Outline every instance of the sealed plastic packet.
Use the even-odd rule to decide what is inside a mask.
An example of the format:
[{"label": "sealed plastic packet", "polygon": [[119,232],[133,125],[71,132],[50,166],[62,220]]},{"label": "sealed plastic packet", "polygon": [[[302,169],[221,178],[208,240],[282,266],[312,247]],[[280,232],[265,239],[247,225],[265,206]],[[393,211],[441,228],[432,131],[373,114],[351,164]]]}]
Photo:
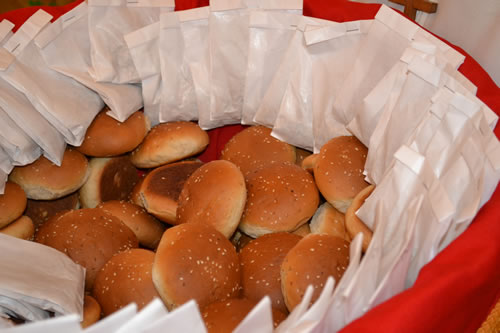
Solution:
[{"label": "sealed plastic packet", "polygon": [[32,41],[40,30],[48,24],[52,16],[40,9],[24,23],[19,29],[7,42],[4,46],[4,60],[0,69],[0,77],[25,95],[31,103],[65,138],[66,142],[76,146],[80,145],[83,140],[86,131],[96,114],[103,108],[103,101],[97,94],[73,79],[51,69],[46,65],[38,48]]},{"label": "sealed plastic packet", "polygon": [[[369,28],[371,21],[353,21],[320,28],[314,27],[306,29],[304,33],[303,47],[298,54],[299,58],[290,76],[273,128],[272,135],[281,140],[305,149],[312,150],[314,145],[313,125],[314,121],[313,102],[315,95],[319,95],[316,102],[329,103],[325,100],[324,95],[333,96],[328,99],[334,99],[335,89],[338,89],[355,57],[359,45]],[[316,105],[316,110],[321,112],[316,121],[325,125],[328,118],[327,105]],[[307,44],[307,38],[315,40],[322,40],[322,43]],[[321,135],[328,137],[328,128],[321,128]],[[324,58],[312,57],[314,53],[322,54]],[[313,63],[314,59],[316,64],[316,71],[313,70]],[[333,80],[339,83],[330,85]],[[312,86],[315,79],[317,84]]]},{"label": "sealed plastic packet", "polygon": [[251,11],[249,21],[249,43],[247,65],[244,88],[243,107],[242,112],[241,123],[248,125],[255,124],[253,119],[263,97],[283,57],[294,34],[301,15],[281,12],[277,11]]},{"label": "sealed plastic packet", "polygon": [[98,82],[129,83],[139,83],[140,79],[123,36],[158,21],[161,11],[173,11],[175,4],[173,0],[89,0],[89,17],[88,21],[91,46],[91,58],[93,69],[92,75]]},{"label": "sealed plastic packet", "polygon": [[63,15],[37,35],[34,42],[39,48],[47,65],[53,70],[72,78],[97,93],[110,108],[107,114],[119,121],[124,121],[134,112],[142,107],[142,98],[139,86],[128,84],[117,84],[96,82],[91,75],[92,68],[90,54],[90,45],[88,19],[88,5],[84,2]]},{"label": "sealed plastic packet", "polygon": [[161,122],[180,120],[189,121],[198,119],[199,113],[196,91],[190,65],[206,63],[208,57],[209,43],[208,18],[210,13],[208,6],[193,9],[162,14],[160,20],[160,43],[161,75],[163,79],[162,87],[160,117]]},{"label": "sealed plastic packet", "polygon": [[210,113],[212,120],[223,119],[230,123],[240,123],[243,105],[244,89],[249,43],[249,15],[251,10],[271,10],[298,14],[302,13],[302,1],[296,0],[279,0],[271,2],[263,0],[212,0],[210,4],[209,32],[210,38],[210,82],[211,86],[210,103]]},{"label": "sealed plastic packet", "polygon": [[144,105],[144,113],[150,119],[152,127],[160,123],[160,107],[162,80],[161,77],[159,48],[160,26],[159,21],[151,24],[130,33],[124,36],[137,72],[141,81],[142,96]]},{"label": "sealed plastic packet", "polygon": [[[344,119],[343,124],[347,125],[352,119],[361,105],[364,98],[400,58],[406,48],[414,41],[426,41],[436,46],[449,60],[452,67],[457,68],[465,60],[463,56],[446,44],[400,14],[386,6],[382,4],[359,51],[358,56],[352,69],[344,82],[344,86],[334,104],[332,110],[339,119]],[[342,133],[332,133],[332,137],[342,135]]]}]

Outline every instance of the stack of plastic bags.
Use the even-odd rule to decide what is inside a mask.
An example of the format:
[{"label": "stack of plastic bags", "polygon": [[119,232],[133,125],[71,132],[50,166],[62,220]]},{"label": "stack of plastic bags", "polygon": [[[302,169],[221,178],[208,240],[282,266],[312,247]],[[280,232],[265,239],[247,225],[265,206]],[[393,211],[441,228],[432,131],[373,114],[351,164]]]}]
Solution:
[{"label": "stack of plastic bags", "polygon": [[[310,306],[311,290],[306,293],[302,302],[275,331],[280,332],[332,332],[340,329],[372,308],[412,285],[420,269],[466,229],[478,211],[492,195],[500,178],[500,145],[492,130],[499,117],[475,96],[477,88],[457,70],[466,57],[388,7],[382,6],[375,19],[340,23],[302,16],[302,0],[211,0],[210,6],[174,12],[174,2],[155,0],[88,0],[50,24],[51,16],[41,10],[32,16],[15,34],[11,34],[12,25],[5,21],[0,24],[0,173],[1,186],[13,166],[28,164],[42,154],[58,165],[66,144],[80,145],[91,120],[107,103],[110,116],[122,121],[142,106],[153,124],[180,120],[197,121],[204,130],[237,123],[273,127],[272,135],[293,145],[316,152],[332,137],[355,134],[369,149],[365,170],[366,180],[377,187],[356,214],[375,232],[366,254],[361,253],[362,234],[351,242],[350,263],[341,281],[329,280],[317,302]],[[169,314],[157,299],[136,315],[136,306],[131,305],[85,330],[89,332],[148,332],[173,331],[206,332],[195,302],[190,302]],[[234,332],[273,332],[269,300],[265,297]],[[78,315],[25,325],[27,333],[41,328],[55,332],[79,332]]]}]

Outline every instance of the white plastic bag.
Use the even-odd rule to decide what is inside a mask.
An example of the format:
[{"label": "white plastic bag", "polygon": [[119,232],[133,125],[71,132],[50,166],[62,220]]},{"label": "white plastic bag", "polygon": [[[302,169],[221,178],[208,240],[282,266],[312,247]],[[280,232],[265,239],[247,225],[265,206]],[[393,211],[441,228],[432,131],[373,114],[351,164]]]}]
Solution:
[{"label": "white plastic bag", "polygon": [[142,333],[164,333],[167,327],[169,331],[176,332],[205,333],[207,332],[197,304],[193,299],[177,308],[173,311],[165,315],[160,319],[143,328]]},{"label": "white plastic bag", "polygon": [[230,123],[240,123],[242,111],[249,42],[249,14],[251,10],[263,9],[302,14],[302,0],[279,0],[270,2],[263,0],[212,0],[210,4],[210,16],[209,20],[210,32],[210,81],[211,85],[210,112],[212,120],[223,119]]},{"label": "white plastic bag", "polygon": [[106,333],[115,332],[123,326],[133,318],[137,313],[137,305],[134,303],[129,303],[128,305],[106,317],[102,319],[90,326],[86,328],[83,332],[88,333]]},{"label": "white plastic bag", "polygon": [[93,69],[92,74],[97,81],[102,82],[125,83],[138,83],[140,79],[123,36],[158,21],[161,11],[173,11],[175,5],[173,0],[89,0],[89,31],[91,46],[91,57]]},{"label": "white plastic bag", "polygon": [[164,316],[168,314],[168,312],[164,304],[159,298],[155,298],[148,304],[138,313],[132,318],[118,329],[114,332],[119,333],[135,333],[142,332],[144,327],[159,320]]},{"label": "white plastic bag", "polygon": [[272,312],[271,303],[269,296],[265,296],[245,317],[240,323],[233,331],[233,333],[250,333],[257,332],[268,333],[272,333],[274,329]]},{"label": "white plastic bag", "polygon": [[88,19],[88,5],[84,2],[63,15],[37,35],[34,43],[39,47],[45,61],[50,68],[60,73],[70,77],[99,94],[110,109],[107,114],[119,121],[124,121],[134,112],[142,107],[142,97],[138,86],[127,84],[117,84],[96,82],[89,73],[92,71],[90,53],[90,45]]},{"label": "white plastic bag", "polygon": [[12,29],[14,28],[14,24],[11,22],[5,19],[0,22],[0,46],[4,44],[12,35]]},{"label": "white plastic bag", "polygon": [[67,315],[69,316],[58,317],[36,322],[13,326],[13,327],[1,330],[5,333],[36,333],[40,332],[63,333],[78,333],[82,332],[80,324],[80,320],[79,316],[75,315]]},{"label": "white plastic bag", "polygon": [[241,123],[249,125],[255,124],[253,119],[262,100],[285,53],[294,34],[301,15],[274,11],[251,11],[249,21],[249,43],[247,67],[245,79],[243,105]]},{"label": "white plastic bag", "polygon": [[103,102],[97,94],[74,80],[49,68],[44,61],[37,46],[33,43],[33,39],[44,26],[48,24],[52,16],[40,9],[25,22],[3,47],[6,51],[6,55],[10,56],[10,60],[3,63],[0,69],[0,77],[25,95],[33,105],[65,138],[66,142],[76,146],[80,145],[88,127],[96,115],[103,108]]}]

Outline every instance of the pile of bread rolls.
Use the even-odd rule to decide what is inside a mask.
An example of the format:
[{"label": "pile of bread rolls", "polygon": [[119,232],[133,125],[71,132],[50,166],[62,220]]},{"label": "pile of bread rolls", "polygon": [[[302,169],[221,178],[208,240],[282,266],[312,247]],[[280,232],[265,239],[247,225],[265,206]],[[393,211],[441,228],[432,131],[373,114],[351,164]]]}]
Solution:
[{"label": "pile of bread rolls", "polygon": [[90,126],[81,147],[68,147],[60,168],[43,157],[28,166],[16,167],[11,173],[4,195],[0,195],[0,232],[53,247],[86,268],[85,327],[134,301],[140,308],[159,296],[170,311],[194,298],[198,304],[209,332],[231,332],[262,297],[268,295],[272,301],[274,324],[278,325],[301,300],[308,285],[314,286],[313,303],[330,275],[338,282],[349,265],[349,241],[359,232],[363,232],[367,249],[372,232],[354,214],[373,189],[364,180],[363,172],[367,149],[354,137],[339,137],[331,140],[315,155],[271,137],[271,129],[261,126],[247,127],[229,140],[220,154],[220,159],[204,163],[196,158],[209,145],[209,135],[194,122],[163,123],[151,128],[147,118],[140,110],[121,123],[108,116],[104,109]]}]

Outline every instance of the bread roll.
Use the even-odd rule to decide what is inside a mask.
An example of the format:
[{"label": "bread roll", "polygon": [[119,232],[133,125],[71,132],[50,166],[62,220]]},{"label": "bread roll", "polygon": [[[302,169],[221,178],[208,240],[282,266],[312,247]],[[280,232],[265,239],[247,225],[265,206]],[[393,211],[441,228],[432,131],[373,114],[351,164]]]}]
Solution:
[{"label": "bread roll", "polygon": [[9,179],[22,187],[26,194],[27,198],[38,200],[51,200],[60,198],[76,191],[85,183],[89,175],[88,162],[86,157],[75,149],[67,148],[64,153],[61,166],[57,166],[42,156],[34,162],[25,166],[18,166],[13,169],[10,175]]},{"label": "bread roll", "polygon": [[251,172],[263,166],[274,163],[281,162],[286,162],[295,163],[296,159],[295,147],[290,145],[271,136],[271,129],[263,126],[253,126],[247,128],[233,136],[226,144],[221,153],[220,159],[227,160],[237,165],[240,169],[245,177]]},{"label": "bread roll", "polygon": [[363,172],[367,154],[367,149],[355,136],[342,136],[332,139],[323,145],[320,152],[314,167],[314,177],[317,185],[321,193],[329,203],[341,212],[345,213],[355,195],[369,185],[364,179]]},{"label": "bread roll", "polygon": [[93,297],[89,295],[85,295],[84,298],[84,302],[83,319],[80,324],[81,328],[86,328],[97,322],[100,318],[101,312],[101,308],[99,304]]},{"label": "bread roll", "polygon": [[93,284],[97,273],[108,260],[114,255],[122,251],[138,247],[138,242],[135,235],[122,221],[101,209],[93,208],[95,209],[86,209],[74,210],[60,213],[48,220],[39,230],[36,236],[35,240],[40,243],[56,249],[66,254],[75,262],[83,266],[86,270],[85,286],[86,290],[92,290]]},{"label": "bread roll", "polygon": [[361,219],[359,219],[355,213],[359,209],[366,199],[372,193],[376,186],[370,185],[358,193],[353,200],[347,211],[345,216],[345,220],[346,228],[351,238],[354,238],[359,232],[363,233],[363,239],[362,246],[363,252],[366,252],[371,241],[373,234],[372,230],[365,225]]},{"label": "bread roll", "polygon": [[316,164],[319,154],[313,154],[308,156],[302,160],[301,167],[309,172],[313,173],[314,172],[314,168]]},{"label": "bread roll", "polygon": [[195,223],[189,223],[176,226],[166,230],[162,237],[156,253],[153,265],[153,282],[162,299],[170,311],[192,299],[196,300],[200,308],[214,302],[238,296],[240,289],[240,271],[238,255],[229,240],[211,226]]},{"label": "bread roll", "polygon": [[349,243],[339,237],[323,234],[310,234],[299,241],[287,254],[281,266],[281,285],[282,291],[287,308],[291,311],[300,303],[308,285],[314,286],[314,291],[311,302],[315,302],[319,296],[329,276],[333,276],[337,285],[340,280],[349,263]]},{"label": "bread roll", "polygon": [[327,201],[318,208],[312,219],[310,223],[311,232],[317,234],[327,234],[339,237],[349,242],[352,239],[346,229],[346,225],[345,216],[331,205]]},{"label": "bread roll", "polygon": [[314,213],[319,203],[319,194],[312,176],[306,171],[293,163],[275,163],[257,170],[248,175],[246,181],[248,194],[245,209],[239,227],[243,232],[255,238],[264,234],[283,231],[294,231],[307,222]]},{"label": "bread roll", "polygon": [[10,223],[17,219],[21,216],[25,209],[27,204],[27,200],[26,195],[24,191],[18,184],[8,181],[5,186],[4,194],[0,195],[0,229],[6,226]]},{"label": "bread roll", "polygon": [[305,237],[307,235],[311,233],[311,231],[309,223],[306,223],[297,229],[291,232],[292,234],[297,235],[301,237]]},{"label": "bread roll", "polygon": [[182,121],[178,122],[164,123],[155,126],[148,134],[138,148],[133,151],[131,157],[132,163],[139,168],[153,168],[165,164],[181,160],[188,157],[193,156],[203,151],[209,143],[209,139],[208,134],[204,131],[195,123]]},{"label": "bread roll", "polygon": [[27,200],[25,215],[31,218],[35,227],[35,234],[42,224],[50,218],[60,212],[68,210],[77,209],[80,207],[79,201],[79,197],[78,192],[74,192],[61,198],[53,200],[33,200],[31,199]]},{"label": "bread roll", "polygon": [[147,173],[139,173],[139,178],[137,182],[133,188],[129,196],[128,200],[133,203],[139,206],[144,207],[144,205],[142,199],[140,195],[140,191],[142,184],[144,181],[146,174]]},{"label": "bread roll", "polygon": [[243,295],[247,298],[252,300],[259,301],[266,295],[270,297],[273,307],[283,312],[287,312],[281,289],[281,283],[280,268],[283,261],[288,252],[300,241],[301,237],[293,234],[281,232],[265,235],[251,241],[240,251],[240,261],[242,269],[242,279]]},{"label": "bread roll", "polygon": [[143,208],[129,202],[115,200],[111,200],[100,204],[98,207],[116,217],[120,219],[124,223],[133,231],[141,245],[150,249],[156,249],[163,233],[166,229],[164,225],[152,216],[147,213]]},{"label": "bread roll", "polygon": [[313,153],[307,150],[300,148],[296,147],[296,159],[295,163],[299,166],[302,166],[302,162],[307,158],[313,154]]},{"label": "bread roll", "polygon": [[139,197],[144,208],[151,214],[163,221],[171,224],[175,224],[179,196],[186,181],[192,173],[202,165],[202,162],[192,161],[184,161],[165,165],[157,168],[148,173],[138,191]]},{"label": "bread roll", "polygon": [[150,129],[150,122],[147,116],[140,111],[133,113],[125,122],[120,122],[105,113],[110,109],[106,106],[95,118],[88,128],[84,139],[80,147],[76,148],[82,153],[89,156],[98,157],[107,157],[121,155],[131,151],[137,147],[143,140]]},{"label": "bread roll", "polygon": [[25,240],[31,240],[33,237],[35,232],[35,228],[33,223],[31,219],[27,216],[21,216],[16,220],[12,222],[8,225],[0,229],[0,233],[1,233]]},{"label": "bread roll", "polygon": [[155,254],[151,251],[143,249],[131,249],[117,254],[108,261],[97,274],[92,294],[101,306],[103,315],[107,316],[134,301],[140,310],[155,298],[159,296],[152,282],[152,267]]},{"label": "bread roll", "polygon": [[131,162],[128,156],[122,156],[118,157],[92,158],[89,163],[90,175],[87,182],[83,185],[79,192],[80,196],[80,201],[83,208],[94,208],[102,202],[113,200],[126,200],[129,196],[132,190],[139,179],[137,170]]},{"label": "bread roll", "polygon": [[[258,303],[257,301],[245,299],[228,299],[228,300],[216,302],[209,305],[202,309],[202,316],[208,333],[231,333],[243,320]],[[286,318],[286,314],[275,309],[272,309],[272,314],[274,327],[276,327]]]},{"label": "bread roll", "polygon": [[205,164],[193,172],[186,182],[179,197],[179,202],[177,210],[177,218],[174,224],[191,223],[202,223],[212,226],[223,234],[228,238],[230,238],[238,226],[245,204],[247,195],[244,178],[241,172],[236,165],[228,161],[220,160],[216,160]]}]

